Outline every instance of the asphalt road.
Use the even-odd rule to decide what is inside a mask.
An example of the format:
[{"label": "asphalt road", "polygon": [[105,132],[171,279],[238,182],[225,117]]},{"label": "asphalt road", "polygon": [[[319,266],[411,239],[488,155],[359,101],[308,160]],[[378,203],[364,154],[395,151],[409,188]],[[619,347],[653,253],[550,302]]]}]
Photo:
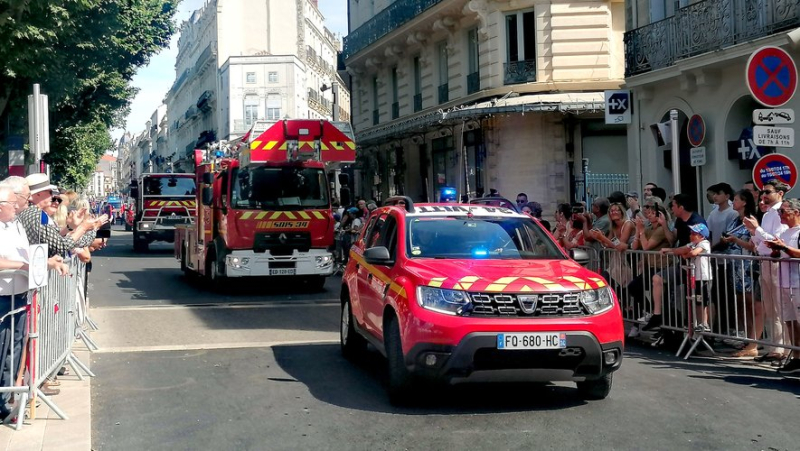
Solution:
[{"label": "asphalt road", "polygon": [[622,369],[616,375],[611,397],[603,401],[584,402],[571,384],[468,385],[427,391],[420,405],[410,409],[391,406],[383,388],[387,377],[385,363],[375,351],[357,365],[342,359],[338,347],[338,279],[331,279],[321,294],[286,283],[250,286],[224,297],[198,288],[196,281],[184,279],[168,245],[154,246],[154,252],[142,255],[132,253],[129,233],[116,232],[108,248],[95,256],[91,291],[92,315],[102,329],[94,335],[103,350],[93,355],[92,368],[99,376],[92,381],[93,448],[100,450],[197,450],[201,449],[316,450],[582,449],[719,450],[798,450],[797,418],[800,413],[800,380],[782,379],[769,369],[698,358],[686,362],[661,351],[639,346],[628,347]]}]

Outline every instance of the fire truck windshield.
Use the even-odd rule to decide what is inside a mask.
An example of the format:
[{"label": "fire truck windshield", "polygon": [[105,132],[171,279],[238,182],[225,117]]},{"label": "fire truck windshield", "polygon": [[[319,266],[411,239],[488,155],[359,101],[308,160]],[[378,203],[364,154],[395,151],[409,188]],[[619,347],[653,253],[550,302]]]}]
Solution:
[{"label": "fire truck windshield", "polygon": [[159,177],[144,177],[143,182],[143,191],[145,196],[185,196],[196,195],[196,187],[194,178],[190,177],[173,177],[161,176]]},{"label": "fire truck windshield", "polygon": [[329,208],[329,202],[326,177],[323,169],[288,167],[258,167],[250,170],[238,169],[235,179],[231,200],[232,205],[237,208],[288,210],[296,210],[308,208]]}]

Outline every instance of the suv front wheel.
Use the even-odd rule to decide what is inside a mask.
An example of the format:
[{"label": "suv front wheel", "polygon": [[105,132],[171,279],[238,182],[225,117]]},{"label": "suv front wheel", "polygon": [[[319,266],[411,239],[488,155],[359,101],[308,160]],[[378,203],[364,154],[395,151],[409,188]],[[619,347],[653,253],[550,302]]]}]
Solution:
[{"label": "suv front wheel", "polygon": [[366,341],[355,329],[354,319],[350,307],[350,300],[346,299],[342,304],[340,331],[340,343],[341,351],[344,357],[349,360],[354,360],[364,352],[366,348]]},{"label": "suv front wheel", "polygon": [[396,317],[392,317],[387,322],[384,331],[384,343],[386,354],[388,360],[389,380],[388,390],[390,402],[395,405],[403,405],[412,401],[413,376],[405,365],[405,361],[402,349],[402,343],[398,321]]}]

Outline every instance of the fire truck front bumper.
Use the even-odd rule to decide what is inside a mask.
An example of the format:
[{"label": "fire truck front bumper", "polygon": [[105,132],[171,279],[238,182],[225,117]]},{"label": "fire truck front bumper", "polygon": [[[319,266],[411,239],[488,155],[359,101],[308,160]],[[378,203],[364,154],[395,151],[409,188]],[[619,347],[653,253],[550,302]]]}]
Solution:
[{"label": "fire truck front bumper", "polygon": [[234,251],[225,257],[226,277],[288,276],[330,276],[333,272],[334,266],[333,255],[325,250],[312,249],[308,252],[300,252],[296,250],[290,255],[273,255],[268,251],[261,253],[256,253],[252,251],[240,250]]}]

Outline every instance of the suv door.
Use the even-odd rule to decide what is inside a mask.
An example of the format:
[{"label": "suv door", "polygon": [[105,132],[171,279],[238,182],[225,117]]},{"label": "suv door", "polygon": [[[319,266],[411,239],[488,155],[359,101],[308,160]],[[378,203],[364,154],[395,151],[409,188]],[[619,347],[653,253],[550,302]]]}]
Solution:
[{"label": "suv door", "polygon": [[393,214],[385,213],[378,218],[365,241],[365,249],[380,246],[386,247],[389,251],[392,263],[388,265],[373,264],[371,270],[367,276],[362,308],[364,309],[366,327],[377,337],[382,337],[383,313],[386,298],[393,276],[397,253],[397,221]]},{"label": "suv door", "polygon": [[[355,320],[363,328],[365,324],[363,301],[368,291],[367,281],[368,269],[357,260],[351,257],[349,265],[353,264],[353,271],[349,274],[354,274],[353,278],[348,280],[348,285],[350,289],[351,308],[351,312]],[[352,244],[352,247],[360,249],[362,255],[363,254],[364,244],[377,219],[377,216],[370,217],[364,230]],[[349,255],[350,249],[345,249],[345,252]]]}]

